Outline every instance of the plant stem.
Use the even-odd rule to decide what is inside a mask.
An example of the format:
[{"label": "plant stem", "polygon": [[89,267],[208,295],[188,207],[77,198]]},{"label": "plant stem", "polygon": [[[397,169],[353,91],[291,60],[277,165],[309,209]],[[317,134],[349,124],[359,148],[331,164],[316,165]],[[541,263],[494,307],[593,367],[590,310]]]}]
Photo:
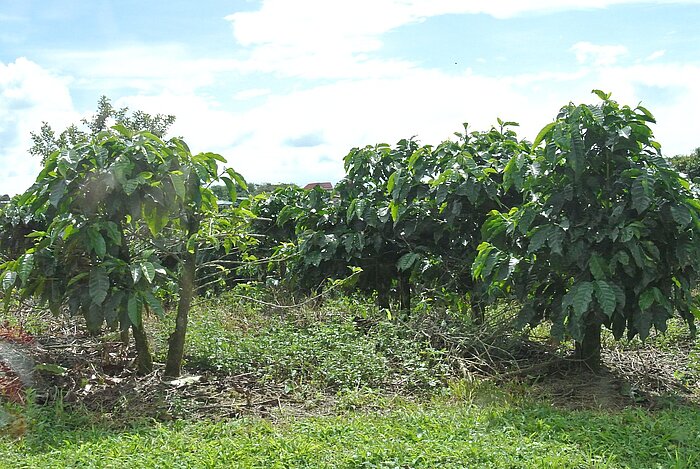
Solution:
[{"label": "plant stem", "polygon": [[581,360],[583,365],[594,371],[599,371],[601,364],[601,324],[596,321],[587,323],[582,341],[576,343],[576,357]]},{"label": "plant stem", "polygon": [[133,325],[131,326],[137,352],[137,374],[144,375],[151,373],[153,370],[153,361],[148,341],[148,339],[142,324],[138,325],[140,326]]},{"label": "plant stem", "polygon": [[[168,351],[165,372],[165,376],[172,377],[180,377],[184,353],[185,339],[188,322],[188,316],[194,294],[194,289],[196,265],[196,246],[191,249],[193,250],[185,252],[183,260],[181,277],[179,287],[179,297],[175,328],[168,340]],[[200,224],[196,220],[191,222],[188,231],[188,237],[197,232]]]}]

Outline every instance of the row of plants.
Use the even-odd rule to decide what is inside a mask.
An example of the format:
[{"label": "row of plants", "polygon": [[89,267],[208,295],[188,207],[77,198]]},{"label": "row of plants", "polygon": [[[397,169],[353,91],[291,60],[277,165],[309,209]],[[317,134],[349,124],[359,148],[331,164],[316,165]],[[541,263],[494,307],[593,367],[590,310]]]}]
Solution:
[{"label": "row of plants", "polygon": [[393,147],[383,144],[353,149],[345,158],[346,176],[331,193],[285,188],[255,202],[252,209],[265,219],[260,223],[275,247],[259,245],[268,256],[283,249],[292,253],[284,264],[270,263],[266,275],[277,275],[292,288],[312,288],[328,278],[347,276],[349,266],[363,269],[357,287],[376,292],[379,305],[388,308],[390,292],[394,291],[403,314],[411,312],[411,298],[460,310],[470,309],[474,322],[483,321],[484,304],[496,298],[516,299],[521,306],[518,326],[550,323],[554,339],[574,338],[578,357],[594,368],[599,364],[601,327],[611,329],[615,337],[647,337],[652,328],[663,332],[670,317],[678,314],[694,332],[694,318],[699,312],[691,293],[700,273],[700,202],[691,183],[664,158],[649,126],[655,119],[645,107],[621,106],[603,92],[593,91],[602,101],[595,105],[566,105],[551,124],[546,125],[532,143],[518,138],[513,123],[501,121],[487,132],[466,131],[436,146],[418,144],[415,140],[403,140]]},{"label": "row of plants", "polygon": [[[141,114],[138,120],[101,102],[97,117],[84,122],[89,130],[54,137],[49,128],[34,136],[46,162],[33,187],[13,200],[3,213],[1,282],[6,303],[33,297],[56,313],[81,314],[92,332],[119,327],[126,341],[130,329],[139,350],[139,370],[144,373],[153,369],[142,317],[150,312],[160,316],[177,300],[175,329],[170,337],[166,374],[177,377],[181,370],[188,311],[195,291],[250,277],[311,295],[331,279],[353,278],[357,289],[375,293],[379,306],[389,309],[394,294],[403,316],[415,309],[415,302],[471,311],[473,322],[484,321],[484,304],[502,296],[520,303],[519,325],[549,323],[553,337],[575,339],[579,357],[595,368],[600,359],[600,328],[610,328],[615,336],[646,337],[652,327],[663,332],[669,318],[678,313],[692,329],[696,309],[691,293],[700,273],[700,202],[693,187],[664,158],[649,126],[655,120],[646,108],[621,106],[600,90],[594,92],[602,101],[595,105],[566,105],[531,143],[518,137],[510,121],[484,132],[467,129],[437,146],[421,145],[413,139],[352,149],[344,160],[346,175],[332,192],[284,186],[270,193],[237,197],[248,185],[234,169],[219,170],[222,156],[210,153],[194,155],[180,138],[162,139],[171,120]],[[220,213],[213,184],[221,181],[233,205]]]}]

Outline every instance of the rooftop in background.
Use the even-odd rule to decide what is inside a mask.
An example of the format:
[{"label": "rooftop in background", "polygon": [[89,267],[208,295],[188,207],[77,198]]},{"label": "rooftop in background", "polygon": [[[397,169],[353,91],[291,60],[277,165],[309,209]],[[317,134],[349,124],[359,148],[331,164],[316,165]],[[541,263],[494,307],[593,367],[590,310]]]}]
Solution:
[{"label": "rooftop in background", "polygon": [[312,189],[318,186],[325,190],[329,190],[329,191],[333,189],[333,187],[332,183],[328,182],[312,182],[314,183],[309,183],[305,185],[303,189],[308,190]]}]

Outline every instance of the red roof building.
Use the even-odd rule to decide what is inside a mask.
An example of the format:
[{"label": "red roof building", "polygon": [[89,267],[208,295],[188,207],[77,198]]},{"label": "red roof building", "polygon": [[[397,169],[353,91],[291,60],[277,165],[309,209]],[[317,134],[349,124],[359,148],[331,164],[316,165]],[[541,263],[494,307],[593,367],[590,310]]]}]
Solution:
[{"label": "red roof building", "polygon": [[330,191],[334,188],[330,182],[314,182],[306,185],[305,185],[303,189],[308,190],[310,190],[318,186],[322,189]]}]

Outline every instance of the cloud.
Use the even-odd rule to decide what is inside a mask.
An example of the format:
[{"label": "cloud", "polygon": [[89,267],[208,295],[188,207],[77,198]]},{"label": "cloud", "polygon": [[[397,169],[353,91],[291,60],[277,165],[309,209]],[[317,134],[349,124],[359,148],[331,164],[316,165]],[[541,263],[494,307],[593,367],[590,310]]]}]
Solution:
[{"label": "cloud", "polygon": [[[677,3],[698,4],[700,0],[536,0],[524,2],[520,0],[496,0],[488,2],[468,2],[460,0],[358,0],[351,2],[330,2],[326,0],[263,0],[258,10],[235,13],[225,17],[231,24],[234,38],[241,47],[242,56],[237,63],[237,69],[247,72],[275,73],[281,76],[312,79],[373,78],[401,76],[418,66],[411,61],[378,59],[377,54],[382,48],[382,35],[400,27],[421,22],[429,18],[444,15],[485,14],[502,19],[512,18],[525,14],[541,14],[569,10],[600,9],[615,5],[637,3],[652,3],[656,4]],[[620,46],[595,46],[589,43],[581,43],[576,55],[583,60],[592,57],[596,65],[610,65],[622,54]]]},{"label": "cloud", "polygon": [[250,89],[243,90],[234,94],[233,99],[243,101],[260,97],[268,95],[273,91],[268,88],[252,88]]},{"label": "cloud", "polygon": [[578,42],[570,48],[575,54],[578,63],[583,64],[591,64],[595,66],[609,66],[615,64],[618,60],[618,58],[628,53],[628,49],[622,45],[598,45],[587,42]]},{"label": "cloud", "polygon": [[54,69],[75,78],[74,86],[86,90],[95,90],[100,94],[109,94],[113,90],[127,90],[153,94],[161,92],[183,93],[212,84],[217,74],[234,70],[239,66],[236,62],[228,59],[209,59],[192,57],[185,45],[177,44],[130,44],[103,50],[46,50],[41,57],[42,62],[50,63]]},{"label": "cloud", "polygon": [[645,58],[646,61],[653,61],[658,59],[664,56],[666,52],[666,50],[657,50]]},{"label": "cloud", "polygon": [[[452,0],[417,1],[363,0],[348,2],[265,0],[258,10],[228,16],[237,45],[229,55],[211,58],[194,57],[186,44],[128,44],[106,50],[47,50],[33,62],[22,59],[0,67],[0,145],[4,165],[19,173],[10,192],[24,190],[36,173],[38,162],[26,157],[30,131],[38,129],[42,120],[48,120],[57,130],[79,120],[70,95],[109,94],[115,105],[178,116],[170,134],[183,136],[194,152],[215,151],[227,157],[231,165],[252,181],[304,183],[315,180],[336,180],[343,176],[342,158],[354,147],[416,136],[423,143],[435,144],[462,130],[462,122],[469,122],[471,130],[487,130],[499,118],[521,122],[518,135],[532,139],[544,124],[553,120],[560,106],[569,102],[596,102],[589,90],[597,88],[613,92],[613,98],[631,106],[641,101],[656,114],[660,124],[654,130],[669,154],[688,152],[699,144],[690,129],[700,128],[700,119],[694,109],[700,101],[699,66],[669,63],[658,51],[639,63],[622,60],[629,53],[625,46],[579,42],[570,49],[580,64],[567,70],[559,64],[543,64],[539,73],[490,75],[467,70],[445,72],[422,68],[418,63],[382,56],[385,33],[438,15],[483,13],[500,18],[565,9],[602,8],[632,0],[593,1],[471,2]],[[94,100],[89,106],[84,112],[94,111]],[[27,184],[18,182],[23,173]]]},{"label": "cloud", "polygon": [[323,137],[323,132],[313,132],[307,134],[296,137],[289,138],[284,141],[284,144],[291,147],[303,148],[306,147],[315,147],[323,144],[326,141]]},{"label": "cloud", "polygon": [[0,136],[0,167],[6,172],[0,192],[11,194],[19,193],[27,189],[35,179],[40,169],[40,158],[28,156],[28,149],[31,145],[30,132],[39,130],[43,121],[49,121],[56,130],[61,130],[71,123],[77,121],[78,116],[75,111],[69,91],[69,81],[51,73],[37,64],[24,58],[18,58],[13,62],[5,64],[0,61]]}]

